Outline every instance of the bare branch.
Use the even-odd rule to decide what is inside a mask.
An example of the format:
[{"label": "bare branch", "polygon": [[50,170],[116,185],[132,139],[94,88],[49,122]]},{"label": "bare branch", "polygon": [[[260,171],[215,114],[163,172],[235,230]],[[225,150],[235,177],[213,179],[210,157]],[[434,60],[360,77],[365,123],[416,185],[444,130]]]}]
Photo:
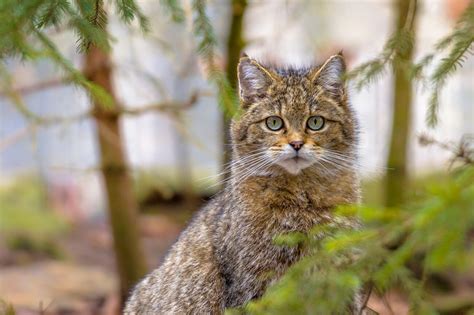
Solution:
[{"label": "bare branch", "polygon": [[169,112],[174,112],[179,111],[186,110],[190,108],[198,101],[199,93],[195,92],[191,94],[191,96],[188,101],[184,102],[171,101],[167,102],[152,104],[135,108],[120,109],[120,112],[127,115],[138,115],[142,114],[146,112],[154,111]]},{"label": "bare branch", "polygon": [[449,168],[453,166],[455,162],[459,161],[466,165],[470,165],[474,164],[474,135],[470,134],[465,134],[458,143],[447,142],[440,141],[426,134],[422,134],[418,136],[419,143],[424,146],[434,145],[445,150],[450,152],[454,156],[450,159]]},{"label": "bare branch", "polygon": [[[120,108],[116,110],[111,110],[110,114],[139,115],[153,111],[173,113],[189,109],[196,103],[200,95],[198,92],[193,92],[188,100],[184,102],[170,101],[152,104],[135,108]],[[90,118],[94,113],[90,110],[76,115],[66,116],[57,116],[43,117],[32,112],[24,105],[19,108],[19,110],[32,124],[42,126],[48,126],[58,124],[64,124],[76,122]]]},{"label": "bare branch", "polygon": [[18,142],[22,139],[27,136],[31,128],[27,127],[24,127],[5,137],[4,139],[0,140],[0,152],[4,150],[14,144]]},{"label": "bare branch", "polygon": [[7,91],[0,90],[0,96],[8,96],[8,93],[12,93],[24,95],[33,93],[45,89],[52,88],[60,86],[67,84],[68,81],[64,78],[55,78],[53,79],[47,80],[39,82],[34,84],[21,87],[14,87],[10,89]]}]

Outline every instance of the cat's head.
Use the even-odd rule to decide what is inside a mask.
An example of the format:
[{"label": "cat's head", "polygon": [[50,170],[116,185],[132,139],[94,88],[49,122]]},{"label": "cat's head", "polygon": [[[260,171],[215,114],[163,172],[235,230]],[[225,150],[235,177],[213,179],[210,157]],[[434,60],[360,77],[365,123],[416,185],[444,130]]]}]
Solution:
[{"label": "cat's head", "polygon": [[234,159],[241,160],[241,164],[251,166],[255,174],[276,171],[285,171],[294,175],[308,168],[320,168],[321,172],[349,168],[354,158],[353,152],[356,142],[356,122],[348,101],[343,79],[345,68],[343,56],[339,54],[331,57],[321,65],[303,69],[285,69],[264,65],[245,55],[241,58],[238,67],[239,90],[242,114],[233,121],[231,131],[235,154]]}]

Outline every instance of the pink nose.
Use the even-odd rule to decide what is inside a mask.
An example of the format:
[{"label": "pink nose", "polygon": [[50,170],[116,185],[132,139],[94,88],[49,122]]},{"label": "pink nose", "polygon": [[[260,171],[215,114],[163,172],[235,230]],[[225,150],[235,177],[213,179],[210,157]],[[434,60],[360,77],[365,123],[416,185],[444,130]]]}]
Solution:
[{"label": "pink nose", "polygon": [[304,142],[302,141],[291,141],[289,144],[297,151],[303,146]]}]

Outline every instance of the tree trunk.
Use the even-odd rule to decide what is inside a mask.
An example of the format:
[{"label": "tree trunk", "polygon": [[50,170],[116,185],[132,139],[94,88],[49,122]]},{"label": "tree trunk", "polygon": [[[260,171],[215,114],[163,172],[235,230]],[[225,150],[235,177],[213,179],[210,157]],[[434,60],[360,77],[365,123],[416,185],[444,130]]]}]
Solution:
[{"label": "tree trunk", "polygon": [[[247,5],[247,0],[232,0],[232,15],[227,44],[227,59],[226,72],[227,78],[232,88],[236,91],[237,89],[237,67],[241,52],[245,44],[242,35],[243,19]],[[223,154],[222,167],[222,172],[231,159],[230,137],[230,118],[224,112],[222,115],[222,126],[223,130],[222,147]],[[228,177],[229,173],[225,173],[222,178],[226,179]]]},{"label": "tree trunk", "polygon": [[407,188],[408,181],[407,166],[407,160],[408,142],[411,129],[412,101],[412,81],[409,75],[408,66],[412,64],[415,39],[415,24],[417,0],[397,0],[395,13],[397,14],[396,27],[397,31],[405,30],[410,32],[413,39],[413,45],[402,50],[397,51],[393,67],[394,76],[393,89],[393,107],[392,127],[388,160],[387,165],[387,172],[385,186],[385,202],[386,206],[396,206],[403,202]]},{"label": "tree trunk", "polygon": [[108,204],[108,212],[113,238],[117,269],[119,274],[121,301],[123,304],[132,287],[146,272],[146,265],[139,237],[137,221],[137,203],[134,195],[131,178],[128,170],[119,123],[120,114],[112,84],[112,73],[111,62],[109,54],[93,46],[86,52],[84,72],[85,76],[91,81],[105,89],[113,98],[115,105],[111,108],[106,108],[99,99],[92,99],[95,120],[97,127],[97,134],[101,157],[101,170],[105,182]]}]

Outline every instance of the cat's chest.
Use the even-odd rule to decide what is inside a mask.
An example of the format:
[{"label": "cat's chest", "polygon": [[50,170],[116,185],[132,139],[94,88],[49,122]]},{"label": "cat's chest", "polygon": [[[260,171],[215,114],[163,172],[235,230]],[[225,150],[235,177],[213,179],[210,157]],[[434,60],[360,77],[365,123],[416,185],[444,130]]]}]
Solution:
[{"label": "cat's chest", "polygon": [[329,218],[329,207],[320,205],[318,198],[306,192],[301,192],[295,193],[289,190],[283,189],[277,192],[273,191],[264,193],[259,197],[248,199],[246,206],[246,213],[250,221],[253,221],[252,228],[264,233],[276,233],[288,231],[293,231],[306,232],[313,226]]}]

